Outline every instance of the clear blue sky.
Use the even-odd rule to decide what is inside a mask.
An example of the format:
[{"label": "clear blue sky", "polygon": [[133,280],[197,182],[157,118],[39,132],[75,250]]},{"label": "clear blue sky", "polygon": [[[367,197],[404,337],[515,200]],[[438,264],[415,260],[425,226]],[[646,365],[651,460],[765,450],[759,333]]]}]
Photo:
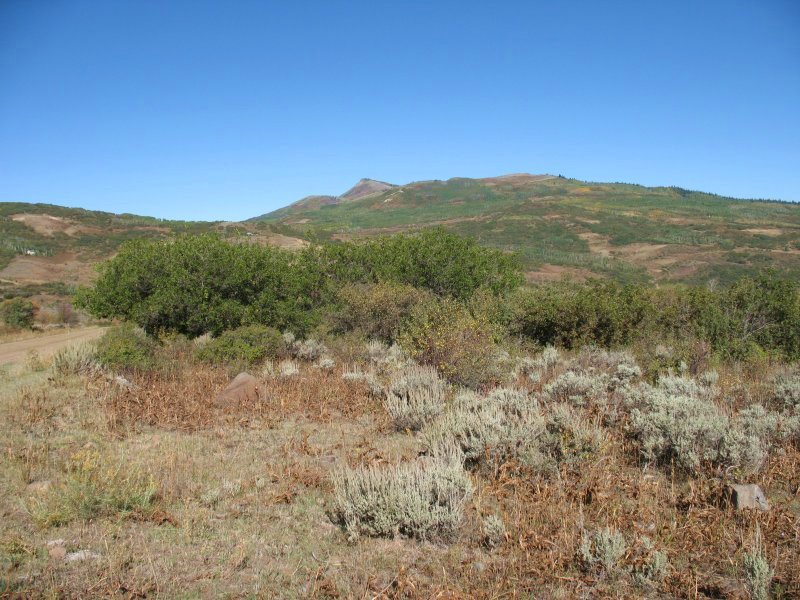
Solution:
[{"label": "clear blue sky", "polygon": [[800,200],[800,0],[705,1],[331,2],[96,0],[0,0],[0,201],[44,202],[173,218],[242,219],[272,210],[308,194],[340,194],[363,176],[399,183],[456,176],[479,177],[514,172],[552,173],[590,180],[675,185],[736,196]]}]

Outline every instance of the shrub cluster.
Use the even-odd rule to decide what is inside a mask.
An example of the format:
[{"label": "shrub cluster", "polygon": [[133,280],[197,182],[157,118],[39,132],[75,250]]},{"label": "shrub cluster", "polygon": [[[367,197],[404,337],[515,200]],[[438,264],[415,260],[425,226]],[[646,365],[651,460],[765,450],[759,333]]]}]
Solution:
[{"label": "shrub cluster", "polygon": [[445,404],[446,388],[434,368],[428,367],[408,366],[391,381],[387,389],[384,404],[396,427],[402,430],[406,429],[417,430],[442,412]]},{"label": "shrub cluster", "polygon": [[437,295],[467,300],[479,289],[484,288],[495,294],[511,291],[520,285],[523,280],[518,259],[515,255],[478,245],[474,240],[448,232],[441,226],[410,235],[379,236],[362,242],[324,245],[316,251],[324,271],[337,281],[343,283],[364,283],[393,282],[427,290]]},{"label": "shrub cluster", "polygon": [[419,305],[432,301],[432,295],[427,291],[410,285],[391,282],[383,282],[372,284],[347,284],[338,293],[339,306],[332,312],[331,318],[334,329],[341,332],[357,330],[361,332],[365,337],[390,343],[396,340],[404,324]]},{"label": "shrub cluster", "polygon": [[28,329],[32,327],[35,313],[35,308],[32,302],[24,298],[17,297],[6,301],[0,304],[0,317],[5,324],[10,327],[22,329]]},{"label": "shrub cluster", "polygon": [[731,286],[713,289],[698,287],[653,288],[638,284],[623,285],[612,281],[591,281],[583,284],[571,283],[548,284],[519,290],[509,297],[509,331],[540,343],[563,346],[569,348],[593,344],[608,348],[628,344],[636,340],[657,338],[682,339],[689,337],[707,341],[713,350],[724,357],[740,359],[765,351],[778,353],[789,359],[800,358],[800,283],[770,270],[754,278],[743,277]]},{"label": "shrub cluster", "polygon": [[760,468],[766,456],[769,440],[766,434],[775,427],[768,414],[757,411],[744,412],[737,418],[728,417],[712,400],[704,397],[704,392],[676,394],[671,382],[667,388],[643,386],[636,407],[630,412],[630,430],[639,441],[643,457],[660,463],[673,464],[679,469],[689,472],[699,472],[704,465],[723,469],[735,467],[744,472],[754,472]]},{"label": "shrub cluster", "polygon": [[97,317],[121,317],[137,324],[150,334],[173,331],[193,337],[209,332],[216,335],[244,324],[258,323],[280,328],[307,329],[316,322],[320,296],[325,288],[322,274],[306,254],[246,244],[231,245],[213,235],[180,237],[168,242],[136,240],[123,245],[116,257],[105,263],[93,289],[83,291],[78,298],[80,304]]},{"label": "shrub cluster", "polygon": [[342,468],[333,473],[334,495],[333,518],[344,525],[352,540],[361,535],[380,536],[393,536],[399,534],[425,539],[450,537],[461,522],[464,506],[472,491],[472,483],[462,464],[463,457],[453,449],[433,457],[425,457],[391,467],[371,466],[356,469]]},{"label": "shrub cluster", "polygon": [[[104,265],[93,289],[80,291],[78,302],[97,317],[118,317],[134,322],[151,334],[172,331],[195,337],[208,332],[215,334],[247,324],[258,324],[305,333],[320,322],[320,308],[330,306],[337,288],[349,284],[372,284],[384,282],[429,290],[438,295],[467,299],[481,286],[499,292],[511,290],[522,282],[514,256],[479,246],[474,241],[436,229],[413,235],[398,235],[354,243],[329,244],[294,253],[272,247],[247,244],[230,244],[213,235],[185,236],[169,241],[136,240],[123,245],[118,254]],[[359,308],[366,319],[372,310],[368,301]],[[387,300],[379,288],[375,302]],[[344,293],[343,302],[354,299]]]},{"label": "shrub cluster", "polygon": [[411,357],[420,363],[433,366],[450,382],[471,388],[477,388],[501,381],[504,375],[505,358],[495,340],[495,329],[491,323],[473,315],[461,304],[454,300],[444,299],[438,302],[427,303],[414,310],[399,337],[399,344]]},{"label": "shrub cluster", "polygon": [[260,325],[248,325],[224,332],[219,336],[210,340],[196,351],[196,356],[200,361],[246,365],[251,365],[267,359],[276,359],[286,351],[285,344],[280,332],[272,328]]},{"label": "shrub cluster", "polygon": [[506,388],[497,388],[484,397],[468,390],[457,394],[450,408],[423,430],[423,437],[429,450],[435,452],[437,448],[456,444],[471,465],[487,459],[505,459],[519,456],[538,448],[539,438],[544,430],[544,421],[534,400],[524,391]]},{"label": "shrub cluster", "polygon": [[570,348],[592,343],[607,347],[629,343],[647,320],[653,308],[647,289],[641,286],[596,281],[585,284],[557,284],[532,287],[519,290],[510,299],[512,316],[510,325],[512,332],[532,339],[541,344],[556,345]]},{"label": "shrub cluster", "polygon": [[651,287],[607,281],[549,284],[518,288],[522,281],[515,257],[439,229],[352,242],[322,244],[296,253],[249,244],[230,244],[212,235],[180,237],[171,241],[134,241],[124,246],[116,257],[105,264],[93,289],[79,292],[78,303],[97,317],[118,317],[140,325],[150,336],[172,331],[194,337],[256,324],[297,332],[302,337],[324,322],[334,332],[352,332],[388,343],[399,341],[416,359],[435,366],[451,381],[473,387],[499,381],[497,341],[507,336],[542,346],[582,347],[592,345],[607,349],[637,341],[690,339],[703,360],[689,361],[692,372],[700,371],[710,351],[735,360],[770,352],[792,360],[800,357],[800,283],[768,271],[755,278],[743,278],[728,287]]},{"label": "shrub cluster", "polygon": [[131,324],[124,324],[108,330],[99,340],[96,347],[96,354],[97,360],[101,365],[110,369],[126,372],[137,371],[144,372],[158,368],[157,350],[159,344],[151,338],[145,335],[144,331]]}]

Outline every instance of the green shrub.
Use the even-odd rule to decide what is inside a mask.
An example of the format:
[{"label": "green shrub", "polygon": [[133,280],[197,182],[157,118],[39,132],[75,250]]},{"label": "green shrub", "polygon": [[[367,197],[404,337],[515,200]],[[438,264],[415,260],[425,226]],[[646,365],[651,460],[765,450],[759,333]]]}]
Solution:
[{"label": "green shrub", "polygon": [[35,312],[35,308],[32,302],[23,298],[14,298],[0,304],[0,317],[7,326],[22,329],[28,329],[32,327]]},{"label": "green shrub", "polygon": [[318,309],[328,298],[328,282],[309,253],[293,253],[271,247],[248,244],[232,245],[213,235],[182,236],[172,241],[134,240],[123,245],[117,255],[103,266],[93,289],[80,291],[78,303],[97,317],[120,317],[138,324],[150,334],[177,332],[193,337],[209,332],[217,335],[250,322],[304,333],[319,321]]},{"label": "green shrub", "polygon": [[692,292],[691,299],[696,302],[695,310],[696,328],[700,337],[711,342],[716,351],[726,357],[740,359],[745,358],[761,350],[778,352],[790,359],[800,358],[800,283],[787,277],[781,277],[774,271],[767,270],[755,278],[743,277],[730,287],[719,290],[709,303],[708,294],[696,288]]},{"label": "green shrub", "polygon": [[540,344],[553,344],[570,348],[593,344],[606,348],[626,344],[639,339],[695,339],[701,345],[708,343],[715,353],[726,358],[742,359],[765,353],[779,354],[789,359],[800,357],[800,282],[772,271],[766,271],[754,278],[743,277],[730,286],[713,289],[699,286],[652,288],[636,284],[622,285],[612,281],[594,281],[582,284],[572,283],[548,284],[522,289],[511,295],[508,301],[508,315],[502,318],[512,334],[521,335]]},{"label": "green shrub", "polygon": [[471,388],[477,388],[501,381],[504,373],[503,355],[494,340],[496,332],[491,324],[471,315],[465,307],[454,300],[444,299],[440,301],[428,303],[415,309],[399,337],[399,345],[417,362],[435,367],[444,378],[453,383]]},{"label": "green shrub", "polygon": [[595,281],[585,284],[559,284],[545,285],[519,290],[510,300],[512,316],[510,320],[511,333],[522,335],[542,345],[557,345],[569,348],[590,344],[606,347],[629,343],[640,331],[649,318],[653,307],[648,290],[642,286]]},{"label": "green shrub", "polygon": [[391,537],[397,533],[422,539],[450,538],[461,523],[464,506],[472,491],[471,480],[463,468],[462,459],[454,450],[435,457],[427,457],[390,467],[370,466],[356,469],[340,468],[333,473],[334,495],[333,516],[344,525],[352,540],[362,535]]},{"label": "green shrub", "polygon": [[424,290],[398,283],[384,282],[385,283],[345,285],[338,293],[339,307],[332,315],[333,327],[339,331],[360,330],[365,337],[390,343],[396,340],[404,323],[410,316],[412,311],[421,304],[431,299],[431,294]]},{"label": "green shrub", "polygon": [[212,339],[196,351],[196,357],[203,362],[251,365],[269,359],[279,358],[285,351],[285,344],[280,332],[275,329],[260,325],[248,325],[232,330],[223,332],[220,336]]},{"label": "green shrub", "polygon": [[426,289],[440,296],[468,299],[479,289],[484,288],[497,295],[515,289],[523,282],[518,257],[498,250],[480,246],[474,240],[448,232],[442,226],[417,233],[378,237],[355,243],[331,244],[321,247],[317,254],[323,269],[333,279],[341,283],[365,283],[392,282]]},{"label": "green shrub", "polygon": [[99,340],[96,347],[96,354],[98,362],[103,366],[113,370],[130,371],[148,371],[156,369],[159,363],[157,356],[158,343],[150,338],[140,329],[128,323],[109,329]]}]

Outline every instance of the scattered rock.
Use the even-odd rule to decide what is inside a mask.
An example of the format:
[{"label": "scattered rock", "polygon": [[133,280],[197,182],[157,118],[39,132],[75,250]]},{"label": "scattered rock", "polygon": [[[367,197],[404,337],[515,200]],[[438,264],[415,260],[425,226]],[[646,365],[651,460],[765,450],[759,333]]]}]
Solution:
[{"label": "scattered rock", "polygon": [[757,484],[732,484],[727,487],[726,495],[729,501],[737,510],[748,509],[755,509],[763,511],[769,510],[769,503],[762,489]]},{"label": "scattered rock", "polygon": [[26,490],[29,494],[33,494],[40,495],[46,493],[51,487],[53,483],[49,480],[43,480],[39,481],[35,481],[30,483],[26,486]]},{"label": "scattered rock", "polygon": [[72,552],[66,555],[64,559],[67,562],[78,562],[88,560],[95,560],[101,558],[100,555],[90,550],[78,550],[80,551]]},{"label": "scattered rock", "polygon": [[215,404],[222,405],[235,404],[243,402],[256,400],[260,397],[258,380],[254,377],[246,372],[242,372],[236,376],[226,388],[219,394],[215,400]]},{"label": "scattered rock", "polygon": [[67,555],[66,548],[62,545],[58,545],[49,548],[48,553],[51,559],[61,561],[65,559]]}]

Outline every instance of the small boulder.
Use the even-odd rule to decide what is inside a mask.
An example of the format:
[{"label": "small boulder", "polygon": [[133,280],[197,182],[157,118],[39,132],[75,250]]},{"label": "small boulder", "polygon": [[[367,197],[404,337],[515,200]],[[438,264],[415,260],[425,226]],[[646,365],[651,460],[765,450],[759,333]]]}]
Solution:
[{"label": "small boulder", "polygon": [[761,511],[765,511],[769,510],[769,503],[762,489],[757,484],[732,484],[727,487],[726,494],[730,502],[737,510],[750,509],[756,509]]},{"label": "small boulder", "polygon": [[254,377],[246,372],[242,372],[236,376],[226,388],[215,398],[215,403],[222,406],[230,404],[235,404],[243,402],[256,400],[260,397],[258,380]]},{"label": "small boulder", "polygon": [[101,558],[100,555],[90,550],[78,550],[80,551],[72,552],[66,555],[64,559],[67,562],[78,562],[88,560],[95,560]]}]

